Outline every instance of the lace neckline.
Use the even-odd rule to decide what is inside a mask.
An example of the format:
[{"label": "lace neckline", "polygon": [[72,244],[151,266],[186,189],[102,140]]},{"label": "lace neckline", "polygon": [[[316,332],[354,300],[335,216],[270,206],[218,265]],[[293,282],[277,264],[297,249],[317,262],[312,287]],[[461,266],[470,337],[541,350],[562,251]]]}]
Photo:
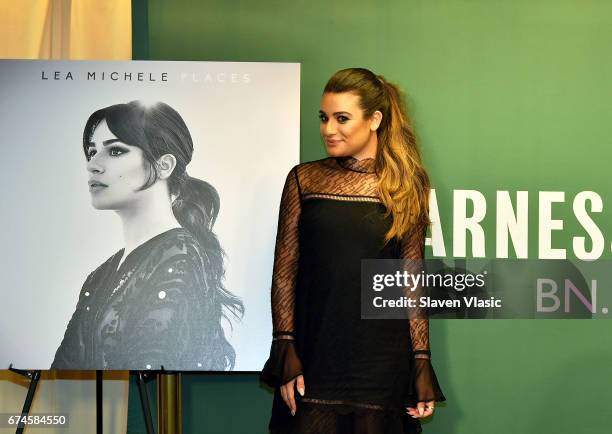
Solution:
[{"label": "lace neckline", "polygon": [[339,165],[344,168],[350,170],[363,173],[375,173],[375,158],[367,158],[360,160],[350,156],[348,157],[336,157],[336,160]]},{"label": "lace neckline", "polygon": [[[158,241],[163,239],[167,236],[176,232],[184,231],[185,229],[181,227],[175,227],[157,234],[139,245],[130,252],[124,257],[125,248],[123,248],[116,253],[111,257],[111,261],[114,265],[114,268],[117,273],[128,264],[128,265],[135,260],[133,259],[139,257],[140,252],[146,252]],[[117,258],[119,262],[113,261]]]}]

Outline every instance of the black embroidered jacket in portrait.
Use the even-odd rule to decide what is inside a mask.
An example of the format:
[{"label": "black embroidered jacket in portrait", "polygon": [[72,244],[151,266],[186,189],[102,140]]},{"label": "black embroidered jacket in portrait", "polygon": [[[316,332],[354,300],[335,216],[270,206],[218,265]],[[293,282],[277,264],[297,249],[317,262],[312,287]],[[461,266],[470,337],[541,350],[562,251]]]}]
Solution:
[{"label": "black embroidered jacket in portrait", "polygon": [[216,293],[207,276],[207,261],[206,252],[187,230],[175,228],[158,235],[134,249],[119,266],[124,250],[116,253],[88,276],[80,293],[77,306],[53,361],[52,368],[65,369],[124,369],[143,370],[147,369],[186,370],[225,370],[233,367],[235,352],[225,338],[221,324],[222,313],[219,304],[213,302]]}]

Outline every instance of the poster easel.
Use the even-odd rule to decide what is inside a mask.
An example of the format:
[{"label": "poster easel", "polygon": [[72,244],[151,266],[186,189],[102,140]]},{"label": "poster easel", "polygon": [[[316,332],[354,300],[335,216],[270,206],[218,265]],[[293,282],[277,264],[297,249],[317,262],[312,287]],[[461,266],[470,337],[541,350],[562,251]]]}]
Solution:
[{"label": "poster easel", "polygon": [[[182,434],[182,411],[181,386],[182,378],[180,373],[164,371],[162,366],[162,371],[129,371],[135,375],[147,434],[155,434],[152,418],[150,403],[146,383],[157,380],[157,425],[159,433],[170,434]],[[13,372],[29,379],[28,391],[22,407],[21,416],[26,418],[29,414],[41,374],[41,370],[25,370],[14,368],[11,363],[8,369]],[[96,370],[96,434],[103,434],[103,370]],[[23,434],[24,430],[27,425],[20,422],[16,429],[16,434]]]},{"label": "poster easel", "polygon": [[[23,405],[22,407],[21,416],[27,417],[29,413],[37,386],[40,379],[41,370],[24,370],[13,368],[12,364],[10,364],[8,369],[13,372],[18,374],[24,376],[30,380],[30,383],[28,387],[28,391]],[[26,425],[20,421],[17,425],[16,434],[22,434]]]}]

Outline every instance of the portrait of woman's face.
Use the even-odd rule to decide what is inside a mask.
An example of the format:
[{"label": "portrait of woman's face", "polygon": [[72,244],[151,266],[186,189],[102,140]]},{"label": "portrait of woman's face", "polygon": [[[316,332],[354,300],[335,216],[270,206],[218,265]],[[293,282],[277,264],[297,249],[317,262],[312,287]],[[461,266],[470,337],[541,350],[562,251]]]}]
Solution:
[{"label": "portrait of woman's face", "polygon": [[87,152],[87,170],[89,174],[88,184],[93,207],[102,210],[119,210],[134,206],[140,201],[145,200],[149,193],[148,189],[140,190],[147,180],[149,175],[149,170],[142,151],[139,147],[131,146],[121,142],[109,129],[106,120],[102,120],[94,130]]},{"label": "portrait of woman's face", "polygon": [[327,152],[331,157],[357,156],[365,150],[371,140],[371,135],[375,133],[376,128],[372,129],[374,124],[378,125],[374,117],[368,119],[364,118],[364,113],[359,104],[360,96],[350,92],[336,93],[323,93],[319,111],[320,123],[320,133],[324,140]]}]

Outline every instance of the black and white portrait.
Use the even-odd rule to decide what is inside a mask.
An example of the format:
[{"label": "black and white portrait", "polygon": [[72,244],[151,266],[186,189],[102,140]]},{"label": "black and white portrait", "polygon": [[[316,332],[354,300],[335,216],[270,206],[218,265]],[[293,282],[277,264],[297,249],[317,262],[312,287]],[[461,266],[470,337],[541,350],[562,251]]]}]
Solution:
[{"label": "black and white portrait", "polygon": [[244,312],[243,302],[223,287],[223,251],[213,229],[220,205],[219,194],[210,183],[187,175],[187,167],[193,155],[193,142],[187,126],[176,110],[161,101],[148,105],[138,101],[103,108],[93,113],[84,127],[83,146],[92,204],[95,209],[115,211],[121,220],[125,245],[89,275],[81,291],[78,305],[55,357],[52,368],[113,369],[129,366],[145,369],[167,367],[177,370],[222,370],[234,368],[235,352],[225,337],[220,321],[224,314],[240,319]]},{"label": "black and white portrait", "polygon": [[1,362],[23,368],[170,370],[257,370],[266,358],[265,343],[269,338],[269,275],[278,210],[277,200],[287,168],[297,163],[299,152],[299,65],[290,64],[199,62],[90,62],[2,61],[2,127],[5,132],[3,147],[17,150],[10,156],[10,172],[3,174],[9,206],[2,218],[12,250],[2,260],[9,285],[3,287]]}]

